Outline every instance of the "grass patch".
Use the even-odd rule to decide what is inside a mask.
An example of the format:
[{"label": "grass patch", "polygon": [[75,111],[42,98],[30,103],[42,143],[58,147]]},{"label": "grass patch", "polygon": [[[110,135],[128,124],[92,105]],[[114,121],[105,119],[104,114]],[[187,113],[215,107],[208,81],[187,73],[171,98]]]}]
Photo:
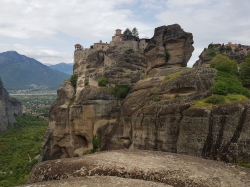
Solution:
[{"label": "grass patch", "polygon": [[205,107],[211,109],[212,109],[214,105],[226,104],[234,102],[240,102],[244,101],[249,100],[246,96],[237,94],[229,94],[225,96],[221,95],[213,95],[207,98],[200,100],[196,101],[191,107],[192,108],[200,108]]},{"label": "grass patch", "polygon": [[174,73],[172,73],[168,75],[164,78],[163,82],[166,82],[171,79],[179,77],[181,74],[187,71],[192,70],[190,69],[185,69]]},{"label": "grass patch", "polygon": [[181,75],[182,71],[178,72],[176,72],[168,75],[165,77],[163,81],[166,82],[171,79],[179,77]]},{"label": "grass patch", "polygon": [[73,105],[75,101],[75,97],[72,99],[71,100],[68,105],[68,107],[72,106]]},{"label": "grass patch", "polygon": [[238,165],[242,167],[250,168],[250,163],[244,163],[243,159],[244,158],[240,157],[236,159],[237,166]]}]

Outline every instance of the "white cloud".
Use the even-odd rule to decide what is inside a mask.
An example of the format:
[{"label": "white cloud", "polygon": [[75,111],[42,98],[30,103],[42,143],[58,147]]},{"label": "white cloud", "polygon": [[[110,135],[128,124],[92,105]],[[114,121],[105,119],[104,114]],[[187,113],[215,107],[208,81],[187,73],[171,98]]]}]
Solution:
[{"label": "white cloud", "polygon": [[[62,0],[58,1],[46,0],[1,0],[0,5],[1,9],[0,14],[0,41],[5,44],[0,46],[0,52],[8,50],[17,50],[40,60],[44,63],[57,63],[61,61],[65,61],[72,60],[73,52],[73,45],[80,42],[85,48],[101,39],[105,42],[109,42],[116,28],[123,29],[137,27],[141,37],[152,37],[154,28],[163,25],[168,25],[176,23],[180,24],[185,31],[193,33],[195,51],[189,65],[196,61],[201,50],[212,42],[216,43],[219,42],[223,43],[230,41],[234,43],[250,44],[250,39],[249,35],[250,31],[250,1],[240,0],[236,1],[232,0],[225,1],[205,0],[114,0]],[[23,45],[21,48],[15,45],[16,43]]]},{"label": "white cloud", "polygon": [[[169,0],[166,6],[166,11],[160,12],[155,16],[160,20],[162,24],[166,23],[169,24],[176,23],[180,24],[185,31],[193,33],[194,41],[194,46],[199,49],[207,46],[210,42],[219,43],[226,43],[230,41],[233,42],[245,44],[250,44],[249,36],[250,30],[250,11],[245,7],[250,7],[250,1],[246,1],[242,0],[236,1],[231,0],[227,1],[216,1],[194,0],[179,0],[171,1]],[[198,60],[198,55],[193,54]],[[197,49],[195,52],[197,53]]]}]

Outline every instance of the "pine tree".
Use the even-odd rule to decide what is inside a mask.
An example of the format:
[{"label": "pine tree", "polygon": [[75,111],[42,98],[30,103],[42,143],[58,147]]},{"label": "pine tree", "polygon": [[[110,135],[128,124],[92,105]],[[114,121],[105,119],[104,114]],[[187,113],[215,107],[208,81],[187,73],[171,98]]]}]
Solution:
[{"label": "pine tree", "polygon": [[130,40],[132,36],[132,34],[131,30],[127,28],[123,33],[123,39],[126,40]]},{"label": "pine tree", "polygon": [[137,28],[135,28],[137,27],[133,28],[132,32],[132,36],[133,36],[138,39],[139,39],[139,34]]}]

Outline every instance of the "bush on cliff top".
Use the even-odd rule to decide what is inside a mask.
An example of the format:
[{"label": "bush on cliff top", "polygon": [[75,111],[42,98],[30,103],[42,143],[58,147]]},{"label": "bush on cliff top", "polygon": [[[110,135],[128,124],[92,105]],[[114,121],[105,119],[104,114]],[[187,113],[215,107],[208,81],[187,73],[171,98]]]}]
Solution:
[{"label": "bush on cliff top", "polygon": [[219,54],[211,61],[210,67],[214,68],[218,70],[215,80],[215,82],[214,87],[213,85],[211,89],[214,95],[215,94],[222,95],[233,94],[241,94],[249,98],[250,98],[250,92],[245,88],[243,86],[241,82],[237,77],[238,73],[238,67],[236,61],[231,60],[227,57]]},{"label": "bush on cliff top", "polygon": [[233,60],[231,60],[227,57],[220,54],[219,54],[215,56],[211,62],[210,67],[217,69],[218,71],[222,71],[230,74],[237,74],[238,70],[237,62]]}]

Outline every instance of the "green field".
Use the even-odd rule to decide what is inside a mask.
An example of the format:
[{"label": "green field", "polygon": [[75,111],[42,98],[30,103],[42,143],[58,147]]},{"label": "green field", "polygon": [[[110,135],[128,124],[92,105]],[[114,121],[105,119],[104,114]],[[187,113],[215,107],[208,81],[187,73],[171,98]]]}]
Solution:
[{"label": "green field", "polygon": [[45,132],[48,125],[47,121],[41,118],[29,115],[23,115],[22,117],[16,116],[17,122],[14,128],[10,128],[5,132],[0,134],[0,186],[3,187],[14,186],[24,184],[27,180],[30,172],[33,166],[38,162],[39,158],[40,150]]}]

